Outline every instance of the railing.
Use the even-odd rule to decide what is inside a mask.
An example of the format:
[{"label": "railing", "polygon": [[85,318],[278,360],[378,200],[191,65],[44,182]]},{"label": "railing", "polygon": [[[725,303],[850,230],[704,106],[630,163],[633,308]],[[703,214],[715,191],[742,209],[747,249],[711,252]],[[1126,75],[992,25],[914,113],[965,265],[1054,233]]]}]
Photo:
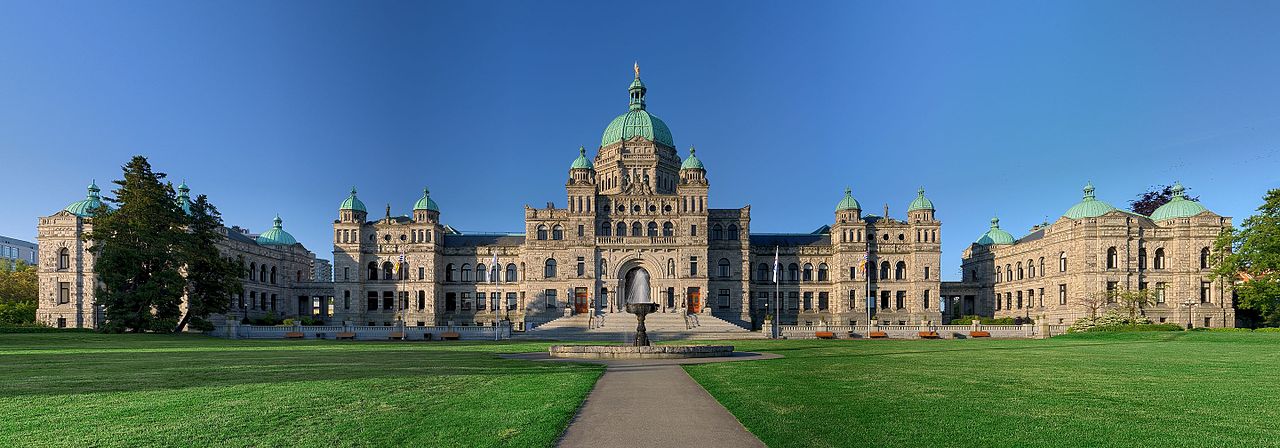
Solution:
[{"label": "railing", "polygon": [[459,333],[460,339],[483,340],[508,339],[511,335],[511,325],[505,322],[498,326],[370,326],[366,325],[318,326],[262,326],[242,325],[232,322],[208,333],[213,336],[237,339],[282,339],[289,333],[302,333],[304,339],[334,339],[338,333],[354,333],[354,340],[387,340],[394,334],[403,333],[405,339],[414,340],[423,340],[428,333],[434,338],[439,338],[442,333],[449,332]]},{"label": "railing", "polygon": [[598,245],[633,244],[676,244],[676,236],[597,236],[596,241]]},{"label": "railing", "polygon": [[874,325],[780,325],[780,332],[783,338],[792,339],[816,339],[816,332],[831,332],[838,339],[855,338],[867,338],[872,331],[884,332],[890,339],[920,339],[919,333],[923,332],[936,331],[941,339],[961,339],[968,338],[971,331],[986,331],[994,338],[1035,338],[1055,336],[1066,333],[1066,325],[1047,325],[1047,330],[1041,331],[1041,326],[1033,325]]}]

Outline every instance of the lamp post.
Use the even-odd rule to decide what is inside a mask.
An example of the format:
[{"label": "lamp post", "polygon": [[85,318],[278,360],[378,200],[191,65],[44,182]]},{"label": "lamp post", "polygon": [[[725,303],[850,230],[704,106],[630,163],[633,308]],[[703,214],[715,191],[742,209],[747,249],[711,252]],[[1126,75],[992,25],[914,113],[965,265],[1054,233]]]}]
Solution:
[{"label": "lamp post", "polygon": [[1188,311],[1188,319],[1186,327],[1187,331],[1188,330],[1192,329],[1193,323],[1193,307],[1196,302],[1192,300],[1187,300],[1181,304],[1186,307]]}]

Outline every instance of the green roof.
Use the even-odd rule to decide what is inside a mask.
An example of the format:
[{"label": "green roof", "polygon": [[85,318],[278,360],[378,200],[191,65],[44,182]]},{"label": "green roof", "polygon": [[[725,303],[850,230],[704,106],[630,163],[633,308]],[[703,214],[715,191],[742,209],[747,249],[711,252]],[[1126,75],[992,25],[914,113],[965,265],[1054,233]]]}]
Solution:
[{"label": "green roof", "polygon": [[999,228],[999,220],[996,216],[991,219],[991,228],[975,242],[980,245],[1004,245],[1013,244],[1015,240],[1013,236],[1007,232]]},{"label": "green roof", "polygon": [[100,190],[95,181],[91,181],[91,184],[87,187],[88,192],[86,197],[67,206],[64,210],[75,215],[82,217],[88,217],[92,215],[92,211],[99,207],[107,207],[102,201],[99,194]]},{"label": "green roof", "polygon": [[696,149],[693,147],[691,147],[689,156],[685,158],[681,165],[680,169],[694,169],[705,170],[705,168],[701,161],[696,157]]},{"label": "green roof", "polygon": [[1069,219],[1076,219],[1097,217],[1109,212],[1117,210],[1115,207],[1107,203],[1096,199],[1094,193],[1094,186],[1089,182],[1083,189],[1084,193],[1082,201],[1074,205],[1065,212],[1063,216]]},{"label": "green roof", "polygon": [[191,213],[190,207],[191,203],[189,195],[190,190],[184,180],[177,188],[178,192],[178,205],[186,215],[190,215]]},{"label": "green roof", "polygon": [[273,221],[273,228],[259,235],[256,241],[259,245],[292,245],[297,243],[294,237],[290,234],[282,229],[282,219],[277,215]]},{"label": "green roof", "polygon": [[918,195],[910,204],[907,211],[924,210],[934,210],[934,206],[931,201],[924,196],[925,191],[923,186],[918,189]]},{"label": "green roof", "polygon": [[1170,201],[1156,209],[1150,217],[1154,221],[1161,221],[1169,219],[1191,217],[1208,211],[1206,207],[1195,201],[1187,199],[1185,193],[1185,189],[1180,183],[1176,183],[1172,188],[1173,196]]},{"label": "green roof", "polygon": [[637,136],[675,148],[670,130],[664,122],[646,110],[645,99],[646,88],[639,77],[639,72],[637,67],[635,79],[629,88],[630,100],[629,110],[611,121],[602,135],[601,146],[605,146]]},{"label": "green roof", "polygon": [[368,213],[365,204],[356,197],[357,189],[353,186],[350,192],[350,196],[341,202],[339,210],[354,210]]},{"label": "green roof", "polygon": [[439,208],[436,202],[429,197],[429,189],[424,187],[423,195],[414,205],[414,210],[426,210],[439,212]]},{"label": "green roof", "polygon": [[585,148],[580,146],[579,151],[579,156],[575,159],[571,165],[570,169],[594,169],[593,163],[586,157]]},{"label": "green roof", "polygon": [[851,196],[851,188],[846,187],[844,196],[838,203],[836,207],[836,211],[851,210],[861,210],[860,204]]}]

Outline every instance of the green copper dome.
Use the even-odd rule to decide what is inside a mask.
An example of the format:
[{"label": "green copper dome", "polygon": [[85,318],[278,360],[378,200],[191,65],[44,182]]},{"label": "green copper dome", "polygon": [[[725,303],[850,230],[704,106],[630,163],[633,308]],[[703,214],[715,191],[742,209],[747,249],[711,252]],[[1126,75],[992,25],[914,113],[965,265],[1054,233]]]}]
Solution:
[{"label": "green copper dome", "polygon": [[1186,198],[1185,189],[1180,183],[1176,183],[1172,188],[1173,196],[1170,201],[1156,209],[1150,217],[1154,221],[1161,221],[1169,219],[1190,217],[1208,211],[1206,207],[1195,201],[1192,201]]},{"label": "green copper dome", "polygon": [[277,215],[274,220],[273,228],[259,235],[256,241],[258,245],[277,245],[284,246],[296,244],[297,242],[293,236],[282,229],[282,219]]},{"label": "green copper dome", "polygon": [[106,206],[102,201],[99,194],[100,190],[95,181],[91,181],[91,185],[87,187],[88,192],[86,198],[72,203],[63,209],[66,211],[81,217],[88,217],[92,215],[92,211],[97,208]]},{"label": "green copper dome", "polygon": [[190,190],[184,180],[177,188],[178,194],[178,205],[186,215],[190,215],[191,211],[190,207],[191,203],[189,195]]},{"label": "green copper dome", "polygon": [[861,210],[860,204],[851,196],[851,188],[846,187],[844,196],[838,203],[836,207],[837,212],[845,210]]},{"label": "green copper dome", "polygon": [[356,197],[357,189],[353,186],[350,192],[350,196],[343,201],[340,205],[339,210],[354,210],[368,213],[367,212],[365,204]]},{"label": "green copper dome", "polygon": [[439,208],[436,202],[429,197],[429,189],[424,187],[423,195],[414,205],[414,210],[426,210],[439,212]]},{"label": "green copper dome", "polygon": [[601,146],[605,146],[637,136],[674,148],[672,135],[667,125],[657,117],[647,112],[644,98],[647,90],[639,76],[638,63],[635,69],[635,79],[629,88],[630,98],[629,111],[613,119],[602,135]]},{"label": "green copper dome", "polygon": [[573,162],[570,169],[594,169],[593,163],[586,157],[585,148],[580,146],[579,151],[579,155]]},{"label": "green copper dome", "polygon": [[907,211],[924,210],[934,210],[934,206],[931,201],[924,196],[925,191],[923,187],[918,188],[918,195],[910,204]]},{"label": "green copper dome", "polygon": [[701,161],[696,157],[696,149],[692,146],[689,151],[690,151],[690,155],[683,161],[680,168],[681,170],[688,169],[692,169],[705,170],[705,168]]},{"label": "green copper dome", "polygon": [[999,228],[999,220],[996,216],[991,219],[991,228],[975,242],[980,245],[1006,245],[1013,244],[1015,240],[1011,234]]},{"label": "green copper dome", "polygon": [[1084,193],[1082,201],[1074,205],[1065,212],[1063,216],[1069,219],[1076,219],[1096,217],[1117,209],[1111,205],[1105,202],[1096,199],[1094,193],[1094,188],[1090,182],[1083,189]]}]

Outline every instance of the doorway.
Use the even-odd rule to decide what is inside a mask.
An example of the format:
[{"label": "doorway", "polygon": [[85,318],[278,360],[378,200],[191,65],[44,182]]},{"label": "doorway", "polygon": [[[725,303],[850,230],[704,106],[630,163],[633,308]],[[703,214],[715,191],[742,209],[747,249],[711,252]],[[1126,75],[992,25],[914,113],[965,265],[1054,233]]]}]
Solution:
[{"label": "doorway", "polygon": [[573,305],[575,314],[586,314],[589,310],[589,303],[587,291],[587,288],[583,287],[578,287],[574,289]]},{"label": "doorway", "polygon": [[702,302],[699,288],[695,287],[688,288],[686,293],[687,307],[689,313],[692,314],[700,313],[702,306]]}]

